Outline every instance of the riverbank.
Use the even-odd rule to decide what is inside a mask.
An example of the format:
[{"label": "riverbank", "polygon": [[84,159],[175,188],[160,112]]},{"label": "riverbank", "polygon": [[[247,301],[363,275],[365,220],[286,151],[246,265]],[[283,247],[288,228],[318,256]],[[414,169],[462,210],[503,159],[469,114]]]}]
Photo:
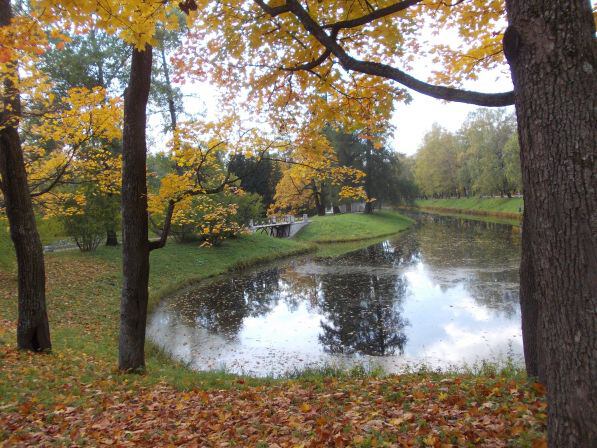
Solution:
[{"label": "riverbank", "polygon": [[[428,370],[401,376],[375,377],[358,370],[351,372],[313,372],[294,380],[255,379],[218,372],[193,372],[147,344],[147,374],[126,376],[116,371],[119,301],[121,285],[120,248],[100,248],[94,255],[71,251],[47,255],[48,303],[54,348],[52,354],[40,355],[17,351],[14,347],[16,327],[16,279],[13,273],[0,272],[0,446],[132,444],[144,446],[203,443],[219,447],[221,442],[243,446],[381,446],[405,442],[416,446],[441,444],[531,446],[534,441],[544,439],[546,409],[542,388],[524,378],[519,371],[488,369],[472,372],[438,374]],[[193,244],[171,244],[151,254],[150,307],[166,294],[188,283],[259,262],[312,250],[313,244],[252,235],[228,241],[218,248],[200,248]]]},{"label": "riverbank", "polygon": [[[121,247],[100,247],[95,253],[82,253],[78,251],[68,251],[46,255],[47,297],[54,353],[48,356],[30,356],[25,353],[18,353],[17,358],[26,363],[16,369],[25,368],[31,374],[10,376],[15,373],[0,368],[0,395],[5,404],[22,399],[26,391],[35,391],[38,401],[56,401],[55,390],[62,390],[66,384],[83,374],[88,381],[97,381],[113,370],[117,354],[120,291],[121,287]],[[202,248],[194,244],[169,243],[165,248],[152,252],[151,259],[149,310],[157,304],[162,297],[191,283],[229,271],[280,258],[307,252],[315,248],[310,244],[284,239],[277,239],[262,235],[245,235],[233,240],[227,240],[220,247]],[[148,374],[134,379],[145,385],[164,381],[183,388],[191,384],[200,384],[216,379],[220,383],[232,382],[237,378],[216,373],[198,376],[172,361],[149,345],[147,349]],[[12,352],[15,338],[17,309],[16,304],[17,276],[12,272],[0,271],[0,342],[4,354]],[[56,364],[60,365],[61,375],[50,375],[47,384],[37,384]],[[36,372],[35,365],[42,368],[43,372]]]},{"label": "riverbank", "polygon": [[522,212],[524,205],[523,198],[461,198],[459,199],[439,199],[419,200],[415,201],[416,207],[426,211],[454,214],[462,214],[491,217],[520,221],[522,218]]},{"label": "riverbank", "polygon": [[384,211],[371,214],[355,213],[310,217],[311,223],[300,231],[294,238],[299,241],[306,241],[317,244],[324,244],[353,242],[372,239],[396,234],[405,230],[413,224],[413,220],[393,211]]}]

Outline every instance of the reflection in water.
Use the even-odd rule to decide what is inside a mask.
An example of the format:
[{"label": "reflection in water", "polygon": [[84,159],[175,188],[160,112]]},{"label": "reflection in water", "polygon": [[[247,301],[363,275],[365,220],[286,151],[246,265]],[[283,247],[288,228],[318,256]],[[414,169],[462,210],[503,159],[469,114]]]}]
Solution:
[{"label": "reflection in water", "polygon": [[402,318],[400,305],[406,290],[403,280],[396,276],[385,276],[357,274],[351,277],[351,283],[345,284],[343,276],[335,275],[328,276],[321,282],[322,300],[320,307],[328,322],[322,322],[322,332],[319,336],[319,340],[323,345],[326,352],[334,354],[338,353],[347,354],[357,353],[375,356],[393,355],[397,350],[402,354],[406,338],[404,331],[406,321]]},{"label": "reflection in water", "polygon": [[197,369],[226,368],[231,371],[261,375],[282,374],[290,370],[326,364],[374,363],[389,371],[399,370],[406,363],[424,362],[433,366],[442,366],[503,355],[507,350],[518,356],[521,352],[518,295],[519,236],[509,226],[422,214],[415,229],[395,239],[376,244],[332,259],[319,260],[300,258],[278,266],[249,271],[216,280],[208,285],[187,289],[162,303],[150,319],[149,336],[166,350]]}]

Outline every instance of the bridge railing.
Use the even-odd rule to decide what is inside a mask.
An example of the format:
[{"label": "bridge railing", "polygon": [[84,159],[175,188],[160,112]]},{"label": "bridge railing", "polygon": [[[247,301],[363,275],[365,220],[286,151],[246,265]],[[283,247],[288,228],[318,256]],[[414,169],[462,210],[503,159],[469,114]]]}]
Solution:
[{"label": "bridge railing", "polygon": [[254,228],[260,226],[264,226],[284,224],[289,224],[297,222],[304,222],[308,221],[308,214],[304,214],[302,216],[286,215],[275,215],[271,216],[266,219],[258,221],[251,219],[249,223],[249,228]]}]

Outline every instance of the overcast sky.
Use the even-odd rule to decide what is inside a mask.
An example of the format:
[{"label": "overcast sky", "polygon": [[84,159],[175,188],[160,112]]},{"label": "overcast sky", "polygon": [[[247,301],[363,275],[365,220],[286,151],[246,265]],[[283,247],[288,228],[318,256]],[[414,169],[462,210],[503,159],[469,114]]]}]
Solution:
[{"label": "overcast sky", "polygon": [[[416,152],[422,141],[424,134],[431,129],[434,122],[451,131],[457,130],[465,120],[468,114],[479,107],[460,103],[442,101],[411,91],[414,100],[409,104],[399,104],[394,114],[392,122],[396,128],[394,136],[394,148],[398,151],[410,155]],[[485,72],[478,81],[466,83],[465,87],[470,90],[476,90],[488,93],[507,91],[513,88],[510,78],[502,75],[497,72]],[[508,108],[513,110],[513,105]]]}]

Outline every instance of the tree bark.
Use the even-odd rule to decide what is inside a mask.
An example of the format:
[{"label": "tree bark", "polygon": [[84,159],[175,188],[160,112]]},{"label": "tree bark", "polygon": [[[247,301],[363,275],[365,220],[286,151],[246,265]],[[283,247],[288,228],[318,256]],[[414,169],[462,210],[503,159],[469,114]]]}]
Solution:
[{"label": "tree bark", "polygon": [[512,71],[520,143],[524,198],[523,255],[521,267],[521,302],[525,356],[529,374],[538,376],[546,385],[549,405],[548,441],[551,447],[582,447],[597,446],[597,424],[594,413],[597,406],[597,246],[596,238],[597,204],[595,153],[597,137],[595,93],[597,89],[597,50],[594,38],[595,29],[589,1],[583,0],[530,0],[525,2],[506,0],[509,25],[504,37],[504,50]]},{"label": "tree bark", "polygon": [[123,287],[122,291],[120,317],[119,362],[119,369],[126,371],[142,371],[145,367],[144,350],[148,296],[149,258],[146,172],[146,111],[151,82],[152,58],[152,48],[148,44],[144,51],[133,50],[129,82],[125,95],[123,140],[122,204]]},{"label": "tree bark", "polygon": [[112,229],[106,231],[106,246],[118,246],[118,241],[116,232]]},{"label": "tree bark", "polygon": [[[21,110],[19,93],[10,79],[6,77],[3,81],[4,86],[3,111],[9,110],[13,112],[3,112],[0,116],[0,165],[1,187],[4,197],[6,212],[8,218],[11,238],[15,248],[18,271],[18,309],[17,342],[19,348],[37,351],[51,351],[51,343],[45,296],[45,270],[42,244],[37,230],[31,197],[29,190],[21,143],[18,132],[19,118]],[[6,26],[10,24],[12,13],[9,0],[0,0],[0,26]],[[15,62],[14,75],[18,74]]]}]

